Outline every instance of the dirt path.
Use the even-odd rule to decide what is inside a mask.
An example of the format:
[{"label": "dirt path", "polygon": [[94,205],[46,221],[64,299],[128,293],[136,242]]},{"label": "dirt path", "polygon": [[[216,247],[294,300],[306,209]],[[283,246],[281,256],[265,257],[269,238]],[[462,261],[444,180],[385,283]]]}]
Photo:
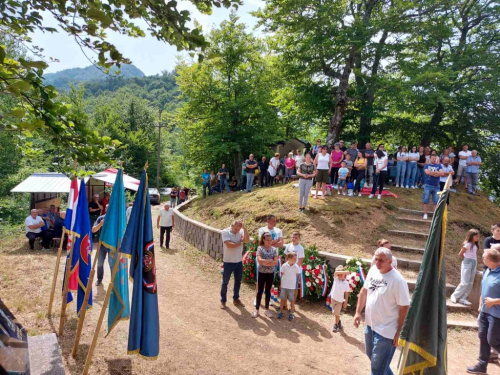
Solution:
[{"label": "dirt path", "polygon": [[[298,374],[313,370],[320,374],[369,374],[369,362],[364,353],[363,330],[352,327],[352,316],[345,314],[342,319],[346,330],[340,334],[331,333],[332,316],[323,305],[300,302],[297,309],[296,319],[292,322],[262,317],[257,319],[251,318],[255,288],[244,284],[240,296],[246,307],[239,309],[229,303],[226,310],[219,309],[220,275],[220,263],[214,261],[206,255],[198,252],[185,242],[174,232],[171,251],[160,250],[156,241],[157,266],[160,313],[160,355],[158,361],[148,361],[126,354],[128,322],[121,322],[108,338],[104,338],[105,330],[103,326],[91,369],[92,374],[261,374],[281,373]],[[65,366],[69,374],[81,374],[88,349],[105,294],[104,287],[94,287],[94,309],[88,313],[77,359],[72,359],[71,353],[76,325],[73,310],[63,337],[59,337]],[[449,331],[449,374],[465,374],[464,367],[474,362],[478,351],[478,343],[475,332],[463,331]],[[37,334],[55,331],[58,325],[58,317],[54,317],[54,325],[39,312],[47,308],[39,301],[30,306],[30,293],[34,293],[32,299],[38,301],[40,291],[30,291],[28,285],[17,286],[26,289],[26,308],[13,311],[29,330],[36,328]],[[0,263],[40,256],[40,253],[24,254],[25,250],[0,251]],[[48,267],[38,267],[31,276],[43,280],[43,298],[50,282]],[[43,259],[50,265],[55,258],[45,253]],[[492,366],[489,374],[500,374],[500,367]],[[109,282],[109,269],[105,269],[104,286]],[[14,267],[5,271],[6,277],[17,271]],[[397,363],[399,350],[393,359],[393,368]],[[228,297],[233,293],[230,285]],[[56,299],[55,311],[60,302]],[[7,305],[15,303],[6,299]],[[4,285],[7,291],[11,285]]]}]

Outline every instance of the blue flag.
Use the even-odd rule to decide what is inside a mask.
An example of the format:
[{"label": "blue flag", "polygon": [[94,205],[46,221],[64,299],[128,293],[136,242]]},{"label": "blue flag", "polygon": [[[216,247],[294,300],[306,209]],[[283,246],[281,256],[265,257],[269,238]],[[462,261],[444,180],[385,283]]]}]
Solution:
[{"label": "blue flag", "polygon": [[[81,180],[76,217],[73,229],[75,241],[73,251],[78,253],[78,280],[77,303],[77,316],[79,317],[85,294],[86,289],[88,285],[88,280],[91,268],[92,236],[87,202],[85,181]],[[92,308],[92,291],[91,291],[88,302],[87,309]]]},{"label": "blue flag", "polygon": [[159,320],[156,271],[150,201],[148,191],[148,176],[144,169],[141,178],[139,188],[136,195],[131,214],[122,243],[120,252],[131,259],[130,270],[130,276],[134,282],[131,311],[128,344],[128,354],[137,354],[152,359],[156,359],[159,353]]},{"label": "blue flag", "polygon": [[[125,192],[123,182],[123,172],[119,168],[118,171],[102,228],[100,236],[100,251],[109,251],[108,260],[112,271],[115,264],[125,231],[126,225]],[[130,317],[129,297],[128,274],[128,259],[121,256],[119,268],[114,280],[112,280],[113,286],[109,301],[108,316],[108,327],[107,334],[109,334],[116,324],[121,320],[126,320]]]}]

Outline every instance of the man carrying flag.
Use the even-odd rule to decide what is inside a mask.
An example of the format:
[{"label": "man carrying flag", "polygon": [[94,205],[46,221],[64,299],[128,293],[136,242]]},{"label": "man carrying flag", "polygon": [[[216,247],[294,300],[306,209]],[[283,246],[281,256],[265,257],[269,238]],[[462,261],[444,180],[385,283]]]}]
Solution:
[{"label": "man carrying flag", "polygon": [[[114,267],[125,231],[126,225],[125,192],[124,190],[122,169],[118,169],[116,178],[102,228],[100,238],[100,251],[105,253],[109,251],[109,255],[108,259],[111,270]],[[129,294],[127,268],[128,263],[126,258],[120,258],[120,263],[117,274],[112,282],[113,286],[109,301],[108,318],[108,327],[107,334],[109,334],[114,327],[119,321],[128,319],[130,315],[129,300]]]},{"label": "man carrying flag", "polygon": [[140,184],[134,202],[132,211],[121,246],[120,251],[123,255],[132,259],[130,267],[130,275],[134,282],[128,343],[128,354],[137,354],[152,359],[156,359],[159,353],[159,320],[155,260],[150,201],[148,191],[148,177],[145,169],[142,174]]},{"label": "man carrying flag", "polygon": [[433,218],[418,277],[410,308],[401,333],[400,345],[404,346],[402,364],[402,373],[418,373],[447,375],[447,358],[446,354],[447,326],[446,287],[444,256],[444,248],[447,218],[447,202],[451,180],[451,176],[449,176],[443,191],[440,196]]}]

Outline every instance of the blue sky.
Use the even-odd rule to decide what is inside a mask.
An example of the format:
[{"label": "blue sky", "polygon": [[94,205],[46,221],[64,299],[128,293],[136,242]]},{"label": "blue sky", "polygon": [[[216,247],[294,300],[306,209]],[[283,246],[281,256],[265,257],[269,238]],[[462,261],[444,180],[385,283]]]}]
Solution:
[{"label": "blue sky", "polygon": [[[108,32],[108,40],[115,45],[122,54],[131,59],[133,64],[143,71],[147,76],[159,73],[164,70],[170,71],[175,67],[176,57],[179,53],[176,48],[165,43],[157,41],[154,37],[148,35],[144,38],[132,38],[112,32]],[[50,64],[46,72],[51,73],[71,68],[82,68],[90,65],[90,63],[73,39],[62,32],[53,34],[37,31],[31,35],[34,44],[44,49],[43,55],[61,60]],[[178,1],[179,8],[190,10],[191,18],[198,21],[202,25],[204,32],[213,28],[229,18],[230,10],[225,8],[214,8],[211,16],[200,14],[190,2]],[[264,6],[264,0],[243,0],[244,4],[238,8],[238,14],[240,21],[246,24],[249,31],[258,34],[258,30],[253,30],[257,20],[248,13]],[[57,27],[57,23],[50,14],[43,14],[46,22],[45,26]],[[145,23],[134,21],[145,30]],[[92,52],[86,51],[88,56],[93,57]]]}]

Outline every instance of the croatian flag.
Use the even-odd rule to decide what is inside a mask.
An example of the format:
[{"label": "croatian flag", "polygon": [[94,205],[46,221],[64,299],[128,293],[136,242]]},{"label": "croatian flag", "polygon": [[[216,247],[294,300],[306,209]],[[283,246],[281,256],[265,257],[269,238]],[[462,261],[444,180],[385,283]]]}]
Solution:
[{"label": "croatian flag", "polygon": [[366,277],[363,269],[360,265],[358,268],[359,275],[360,273],[360,278],[363,284],[365,283],[365,281]]},{"label": "croatian flag", "polygon": [[[69,257],[71,246],[75,239],[74,228],[76,220],[79,195],[79,180],[75,177],[71,182],[69,195],[68,198],[68,203],[64,225],[67,231],[67,258]],[[74,250],[70,265],[70,273],[68,281],[68,290],[70,291],[67,295],[67,303],[69,304],[73,299],[71,291],[76,292],[78,289],[78,252]]]}]

